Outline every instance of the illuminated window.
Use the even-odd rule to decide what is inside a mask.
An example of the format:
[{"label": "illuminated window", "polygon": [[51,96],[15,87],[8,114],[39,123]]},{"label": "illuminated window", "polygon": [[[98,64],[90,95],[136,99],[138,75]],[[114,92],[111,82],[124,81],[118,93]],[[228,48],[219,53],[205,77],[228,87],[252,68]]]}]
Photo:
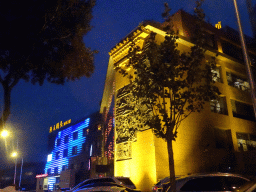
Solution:
[{"label": "illuminated window", "polygon": [[52,154],[49,154],[47,157],[47,162],[50,162],[52,159]]},{"label": "illuminated window", "polygon": [[210,102],[210,106],[211,112],[222,114],[227,114],[226,101],[225,97],[221,97],[217,100],[211,100]]},{"label": "illuminated window", "polygon": [[68,149],[64,149],[63,152],[63,157],[67,157],[68,155]]},{"label": "illuminated window", "polygon": [[64,144],[67,144],[69,141],[69,135],[66,135],[64,138]]},{"label": "illuminated window", "polygon": [[73,133],[73,140],[79,139],[78,138],[78,131],[74,132]]},{"label": "illuminated window", "polygon": [[213,69],[211,70],[212,74],[212,78],[214,82],[221,82],[220,67],[215,68],[217,69]]},{"label": "illuminated window", "polygon": [[61,141],[60,137],[58,140],[57,138],[57,142],[56,145],[59,146],[60,146],[61,142]]},{"label": "illuminated window", "polygon": [[233,86],[231,87],[235,87],[243,91],[250,91],[250,86],[248,82],[247,80],[246,82],[246,80],[235,75],[229,72],[226,73],[227,77],[228,85]]},{"label": "illuminated window", "polygon": [[60,152],[58,152],[60,151],[56,152],[56,157],[55,158],[56,160],[60,158]]},{"label": "illuminated window", "polygon": [[77,146],[74,146],[72,149],[72,155],[76,155],[77,153]]},{"label": "illuminated window", "polygon": [[237,137],[238,147],[239,151],[247,151],[256,150],[256,135],[253,135],[245,133],[236,133]]}]

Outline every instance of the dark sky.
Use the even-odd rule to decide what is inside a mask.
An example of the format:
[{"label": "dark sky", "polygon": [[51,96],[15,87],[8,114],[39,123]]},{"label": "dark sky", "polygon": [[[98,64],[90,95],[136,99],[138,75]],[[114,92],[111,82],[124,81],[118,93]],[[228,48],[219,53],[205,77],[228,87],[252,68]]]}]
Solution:
[{"label": "dark sky", "polygon": [[[49,127],[61,121],[65,121],[70,119],[74,122],[88,115],[93,112],[98,111],[100,107],[100,103],[103,92],[109,56],[108,54],[109,50],[144,20],[153,20],[162,22],[161,14],[164,9],[163,3],[167,1],[172,9],[171,14],[182,8],[189,13],[193,13],[194,4],[194,0],[103,0],[97,0],[96,6],[94,7],[92,24],[94,27],[84,39],[86,45],[99,51],[95,58],[95,71],[91,78],[83,78],[79,81],[67,83],[63,86],[46,83],[42,86],[34,85],[21,81],[14,89],[12,93],[12,98],[11,115],[8,121],[8,127],[13,133],[12,138],[8,140],[8,145],[11,145],[18,140],[19,146],[25,161],[46,161],[47,153],[46,154],[47,143],[47,139]],[[204,7],[206,15],[206,20],[213,24],[221,21],[223,26],[227,25],[233,28],[237,29],[233,0],[205,0]],[[245,0],[237,0],[241,17],[244,33],[250,36],[252,36]],[[0,163],[5,159],[4,142],[0,141]],[[3,106],[3,91],[1,86],[0,106]]]}]

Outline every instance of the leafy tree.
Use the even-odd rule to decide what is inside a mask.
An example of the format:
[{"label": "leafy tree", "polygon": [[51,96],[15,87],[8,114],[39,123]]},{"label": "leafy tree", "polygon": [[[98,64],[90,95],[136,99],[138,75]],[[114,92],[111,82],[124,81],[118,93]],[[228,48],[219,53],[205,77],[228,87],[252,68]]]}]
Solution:
[{"label": "leafy tree", "polygon": [[140,47],[133,41],[128,56],[129,62],[126,66],[132,68],[134,72],[128,72],[123,67],[116,65],[116,70],[126,77],[130,78],[130,89],[135,99],[134,112],[135,118],[145,126],[148,126],[153,129],[155,135],[166,140],[169,159],[170,179],[172,191],[176,191],[175,180],[174,162],[173,155],[173,141],[175,141],[181,122],[193,112],[199,112],[203,109],[205,102],[218,98],[219,92],[218,88],[214,85],[212,69],[216,68],[215,58],[209,61],[205,59],[206,55],[204,35],[201,25],[204,19],[204,14],[201,7],[203,0],[196,1],[195,15],[197,18],[195,37],[193,39],[194,45],[191,47],[189,52],[179,52],[177,42],[178,34],[173,31],[169,14],[170,9],[165,3],[166,10],[163,15],[168,25],[164,28],[166,35],[164,40],[160,45],[155,40],[155,35],[153,31],[145,42],[143,47]]},{"label": "leafy tree", "polygon": [[0,31],[0,82],[4,91],[4,110],[0,122],[0,126],[4,126],[10,114],[11,100],[11,92],[20,80],[30,81],[32,84],[38,83],[42,86],[45,80],[51,83],[59,84],[63,85],[67,81],[73,81],[84,76],[90,77],[94,70],[94,55],[95,51],[90,50],[90,48],[86,47],[83,41],[83,37],[91,30],[90,22],[92,18],[92,9],[95,4],[95,0],[28,0],[24,1],[16,0],[1,2],[0,9],[0,16],[2,27]]}]

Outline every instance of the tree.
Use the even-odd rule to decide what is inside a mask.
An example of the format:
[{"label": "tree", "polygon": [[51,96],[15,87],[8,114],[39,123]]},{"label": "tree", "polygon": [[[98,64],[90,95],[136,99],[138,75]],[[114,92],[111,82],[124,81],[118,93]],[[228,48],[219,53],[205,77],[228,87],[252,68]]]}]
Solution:
[{"label": "tree", "polygon": [[126,67],[133,69],[128,71],[122,66],[115,65],[116,70],[124,76],[130,78],[130,89],[135,99],[135,103],[132,108],[134,109],[133,115],[135,116],[136,120],[142,122],[143,125],[152,128],[156,136],[165,139],[167,143],[169,162],[171,190],[176,192],[173,152],[173,142],[177,137],[178,129],[182,121],[194,112],[199,112],[203,109],[205,102],[218,98],[219,90],[214,84],[212,69],[216,68],[215,57],[208,61],[205,59],[206,55],[205,42],[202,24],[204,18],[204,14],[201,7],[203,0],[196,1],[195,16],[198,20],[195,24],[196,33],[193,39],[194,45],[191,47],[189,52],[180,52],[178,49],[177,39],[179,38],[177,33],[173,31],[169,14],[170,9],[165,3],[166,10],[164,14],[166,26],[164,29],[166,33],[164,41],[159,45],[155,39],[155,35],[152,31],[148,39],[145,39],[144,46],[140,47],[131,39],[132,44],[128,54],[129,62]]},{"label": "tree", "polygon": [[13,0],[4,2],[0,6],[0,16],[2,27],[0,33],[0,82],[4,91],[4,109],[0,121],[0,126],[3,127],[11,112],[11,92],[20,80],[30,81],[32,84],[38,83],[42,86],[45,80],[51,83],[59,84],[63,85],[66,81],[73,81],[84,76],[89,77],[93,73],[94,69],[93,61],[95,52],[86,47],[83,41],[83,37],[91,30],[90,22],[92,18],[92,9],[95,4],[95,0],[54,0],[50,1],[44,0],[28,0],[26,1]]}]

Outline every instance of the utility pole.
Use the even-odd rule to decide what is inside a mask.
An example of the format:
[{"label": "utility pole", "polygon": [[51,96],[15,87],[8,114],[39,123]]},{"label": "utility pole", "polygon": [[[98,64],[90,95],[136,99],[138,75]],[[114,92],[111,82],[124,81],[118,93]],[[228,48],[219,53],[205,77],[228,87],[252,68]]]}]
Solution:
[{"label": "utility pole", "polygon": [[243,52],[244,59],[246,68],[247,74],[249,81],[251,89],[251,96],[253,104],[255,118],[256,120],[256,102],[255,87],[255,83],[254,78],[252,72],[250,58],[249,58],[247,50],[243,33],[241,24],[240,17],[238,9],[237,2],[236,0],[233,0],[234,2],[235,9],[236,13],[237,21],[239,29],[240,39]]}]

